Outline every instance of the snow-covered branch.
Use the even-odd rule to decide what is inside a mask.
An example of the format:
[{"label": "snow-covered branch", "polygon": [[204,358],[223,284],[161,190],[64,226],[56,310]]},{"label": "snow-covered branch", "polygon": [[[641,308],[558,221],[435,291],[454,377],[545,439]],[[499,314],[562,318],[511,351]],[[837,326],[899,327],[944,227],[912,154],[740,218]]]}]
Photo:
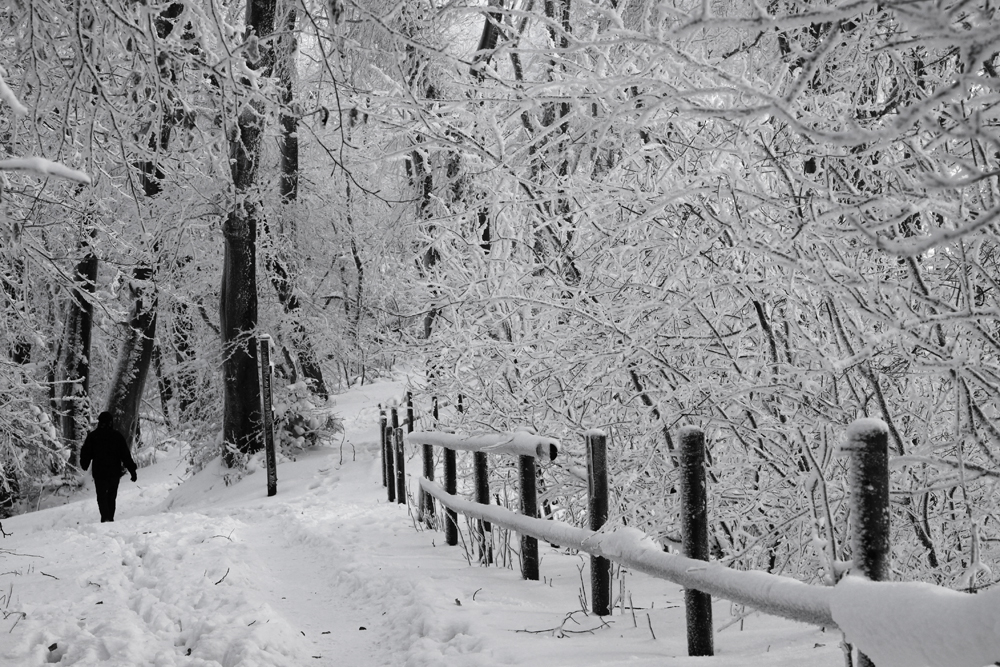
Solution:
[{"label": "snow-covered branch", "polygon": [[0,161],[0,170],[14,170],[31,172],[43,177],[56,176],[87,185],[93,184],[91,177],[84,172],[67,167],[63,164],[38,157],[28,157],[26,158],[12,158]]}]

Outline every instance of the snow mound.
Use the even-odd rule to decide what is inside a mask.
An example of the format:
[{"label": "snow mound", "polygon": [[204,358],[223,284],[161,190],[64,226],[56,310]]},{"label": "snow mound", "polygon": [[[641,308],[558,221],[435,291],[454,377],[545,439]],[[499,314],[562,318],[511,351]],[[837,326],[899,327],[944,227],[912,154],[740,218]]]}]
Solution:
[{"label": "snow mound", "polygon": [[847,576],[835,588],[831,603],[831,611],[834,619],[849,641],[853,643],[879,667],[981,667],[1000,661],[1000,588],[971,595],[923,583],[872,582],[856,576]]}]

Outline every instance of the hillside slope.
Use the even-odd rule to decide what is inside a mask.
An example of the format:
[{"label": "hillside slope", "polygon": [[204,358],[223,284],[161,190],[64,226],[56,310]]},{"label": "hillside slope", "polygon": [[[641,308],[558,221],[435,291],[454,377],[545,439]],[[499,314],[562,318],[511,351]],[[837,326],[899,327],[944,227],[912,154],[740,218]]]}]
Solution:
[{"label": "hillside slope", "polygon": [[[401,381],[361,387],[336,398],[346,431],[343,445],[309,451],[278,466],[278,495],[267,499],[263,470],[227,486],[226,471],[217,463],[186,479],[182,454],[176,450],[140,472],[137,485],[123,480],[116,523],[101,525],[90,488],[70,504],[4,520],[8,536],[0,542],[0,609],[5,614],[0,639],[0,664],[22,667],[47,664],[210,667],[431,665],[440,666],[532,665],[589,667],[598,665],[748,667],[755,665],[835,667],[843,664],[839,635],[754,614],[719,633],[715,658],[687,658],[680,590],[672,584],[633,574],[625,576],[625,600],[634,605],[602,621],[581,611],[586,559],[544,547],[541,582],[525,582],[511,569],[469,565],[462,547],[444,547],[441,533],[416,529],[406,506],[386,503],[378,463],[377,404],[402,395]],[[733,619],[729,603],[716,601],[716,628]]]}]

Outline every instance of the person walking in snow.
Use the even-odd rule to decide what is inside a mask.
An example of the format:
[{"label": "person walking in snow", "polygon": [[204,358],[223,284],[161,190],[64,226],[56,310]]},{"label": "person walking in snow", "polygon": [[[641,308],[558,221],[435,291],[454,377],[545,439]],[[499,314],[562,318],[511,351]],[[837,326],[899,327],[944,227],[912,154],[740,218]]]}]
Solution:
[{"label": "person walking in snow", "polygon": [[120,479],[127,468],[134,483],[137,479],[137,467],[131,455],[124,436],[112,427],[112,413],[105,411],[99,415],[97,428],[88,434],[80,453],[81,466],[84,471],[93,463],[92,473],[95,484],[98,504],[102,522],[113,522],[116,506],[116,500]]}]

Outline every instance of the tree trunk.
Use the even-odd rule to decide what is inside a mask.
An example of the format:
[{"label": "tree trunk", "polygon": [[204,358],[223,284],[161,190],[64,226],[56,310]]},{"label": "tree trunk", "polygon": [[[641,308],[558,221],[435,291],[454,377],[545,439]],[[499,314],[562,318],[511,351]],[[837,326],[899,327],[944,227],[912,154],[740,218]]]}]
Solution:
[{"label": "tree trunk", "polygon": [[177,399],[177,415],[179,422],[184,420],[190,408],[196,401],[197,377],[191,366],[195,359],[195,351],[192,345],[192,339],[194,328],[189,306],[181,302],[175,302],[172,309],[173,313],[171,331],[176,363],[178,367],[174,393]]},{"label": "tree trunk", "polygon": [[260,415],[256,352],[253,337],[256,328],[258,311],[255,256],[256,221],[254,211],[247,206],[233,208],[224,224],[225,254],[222,282],[220,317],[225,356],[223,364],[224,382],[224,459],[230,467],[236,463],[238,454],[250,454],[262,448],[257,436]]},{"label": "tree trunk", "polygon": [[[284,21],[285,32],[279,40],[275,68],[280,84],[280,98],[282,109],[279,118],[281,136],[280,153],[281,162],[280,193],[285,212],[294,216],[291,206],[297,199],[299,175],[298,118],[293,109],[294,95],[296,41],[293,37],[297,18],[295,4],[286,2]],[[266,262],[272,284],[285,313],[290,318],[292,329],[291,342],[303,374],[311,391],[325,401],[329,395],[315,349],[302,318],[300,303],[294,292],[294,285],[288,268],[275,251],[268,254]]]},{"label": "tree trunk", "polygon": [[173,411],[172,405],[174,392],[172,380],[165,372],[163,365],[161,347],[158,341],[154,341],[152,353],[152,363],[157,379],[162,411],[165,424],[168,430],[173,430],[173,425],[171,415]]},{"label": "tree trunk", "polygon": [[130,448],[137,441],[139,432],[139,411],[147,376],[152,358],[157,317],[157,299],[155,287],[149,282],[154,271],[148,265],[135,268],[129,289],[133,302],[126,331],[105,409],[113,414],[113,424],[125,437]]},{"label": "tree trunk", "polygon": [[[223,365],[224,383],[224,460],[230,468],[237,463],[239,455],[249,455],[262,447],[259,439],[260,407],[256,351],[253,338],[257,325],[258,303],[256,288],[256,242],[258,209],[248,196],[256,183],[265,113],[261,102],[244,98],[229,145],[231,171],[236,197],[232,208],[223,224],[225,254],[220,299],[220,318],[224,359]],[[263,42],[273,33],[275,17],[275,2],[271,0],[249,0],[246,11],[247,40],[255,36]],[[259,54],[259,60],[247,64],[265,76],[270,76],[273,65],[273,49],[265,48],[260,50],[248,49],[247,54]],[[244,94],[251,95],[250,81],[242,80]]]},{"label": "tree trunk", "polygon": [[311,391],[325,401],[329,395],[313,344],[306,328],[301,319],[300,303],[294,292],[292,283],[283,263],[272,254],[268,257],[267,264],[271,277],[271,281],[286,315],[290,317],[292,329],[291,341],[304,376]]},{"label": "tree trunk", "polygon": [[61,438],[70,451],[69,463],[76,466],[78,459],[78,448],[89,422],[86,406],[89,395],[93,307],[89,297],[95,292],[98,264],[98,260],[88,245],[86,255],[77,265],[69,302],[55,372],[57,417]]},{"label": "tree trunk", "polygon": [[[7,275],[0,276],[4,291],[7,297],[7,303],[12,312],[9,321],[15,321],[18,316],[17,310],[23,311],[23,305],[19,307],[14,304],[23,303],[23,296],[19,293],[24,287],[24,262],[22,258],[16,257],[12,259],[11,273]],[[10,345],[10,358],[16,365],[24,365],[30,363],[31,355],[31,342],[21,333],[17,333]]]}]

